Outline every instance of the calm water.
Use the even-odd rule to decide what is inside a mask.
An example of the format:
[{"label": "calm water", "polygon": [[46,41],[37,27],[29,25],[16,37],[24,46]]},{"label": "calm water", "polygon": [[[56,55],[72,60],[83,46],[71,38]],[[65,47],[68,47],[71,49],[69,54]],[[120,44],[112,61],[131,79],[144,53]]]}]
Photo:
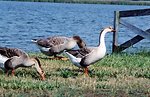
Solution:
[{"label": "calm water", "polygon": [[[28,52],[37,52],[39,51],[36,46],[32,43],[30,41],[34,38],[38,38],[57,35],[62,35],[66,36],[79,35],[87,42],[87,45],[91,46],[95,46],[98,44],[99,32],[102,28],[104,28],[108,26],[113,26],[113,23],[114,11],[119,10],[128,10],[135,9],[150,8],[149,6],[139,6],[117,5],[107,5],[85,4],[70,4],[50,3],[46,3],[24,2],[13,2],[5,1],[7,2],[0,1],[0,46],[15,47],[20,48]],[[134,24],[138,27],[142,28],[144,30],[150,28],[150,20],[149,16],[145,16],[143,17],[130,18],[126,18],[124,19],[133,24]],[[135,36],[133,32],[130,31],[122,26],[121,26],[119,34],[119,43],[122,43],[133,36]],[[149,49],[150,47],[150,42],[146,39],[135,45],[128,50],[141,48],[141,47]],[[112,34],[110,33],[106,35],[106,43],[108,50],[106,51],[111,52],[112,40]]]}]

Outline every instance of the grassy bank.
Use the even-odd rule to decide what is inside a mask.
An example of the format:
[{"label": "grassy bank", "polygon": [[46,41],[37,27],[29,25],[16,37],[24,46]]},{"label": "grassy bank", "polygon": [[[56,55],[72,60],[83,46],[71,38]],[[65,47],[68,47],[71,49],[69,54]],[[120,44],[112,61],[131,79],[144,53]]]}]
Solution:
[{"label": "grassy bank", "polygon": [[49,96],[56,97],[94,97],[92,96],[99,97],[104,97],[108,96],[115,97],[121,96],[119,97],[146,97],[150,96],[150,52],[141,52],[143,53],[133,54],[117,54],[107,55],[104,59],[89,67],[90,71],[89,77],[85,77],[82,70],[80,70],[76,67],[71,64],[70,61],[50,60],[45,57],[48,57],[40,53],[36,54],[34,54],[30,53],[31,56],[36,56],[40,57],[40,60],[42,64],[42,66],[46,74],[46,81],[42,81],[40,80],[38,75],[34,69],[32,68],[20,68],[16,70],[16,75],[13,77],[9,76],[9,77],[5,76],[1,70],[0,75],[0,95],[1,97],[5,96],[6,97],[10,96],[29,97],[46,96],[51,97]]},{"label": "grassy bank", "polygon": [[37,2],[48,2],[63,3],[77,3],[92,4],[112,4],[127,5],[150,5],[150,1],[148,0],[141,0],[143,1],[139,0],[135,1],[136,0],[3,0],[6,1],[22,1]]}]

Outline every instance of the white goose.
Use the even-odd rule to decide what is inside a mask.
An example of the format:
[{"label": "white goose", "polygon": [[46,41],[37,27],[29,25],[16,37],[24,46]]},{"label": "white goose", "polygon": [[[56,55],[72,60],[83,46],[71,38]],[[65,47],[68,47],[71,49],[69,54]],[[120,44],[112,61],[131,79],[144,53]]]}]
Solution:
[{"label": "white goose", "polygon": [[42,80],[45,80],[45,75],[41,67],[41,66],[40,62],[38,58],[30,58],[27,53],[21,50],[16,48],[12,48],[0,47],[0,69],[1,67],[4,71],[5,69],[5,71],[8,76],[9,71],[11,71],[11,74],[14,75],[15,71],[14,73],[15,69],[17,69],[19,67],[28,67],[35,66],[36,69],[40,76]]},{"label": "white goose", "polygon": [[100,34],[99,41],[99,45],[96,47],[86,47],[76,50],[64,51],[64,52],[69,58],[74,65],[80,68],[84,68],[84,72],[87,77],[88,73],[88,66],[96,62],[104,57],[106,53],[105,38],[105,34],[108,32],[115,32],[115,31],[112,27],[108,27],[104,29],[103,29]]},{"label": "white goose", "polygon": [[81,48],[85,46],[86,45],[82,39],[78,36],[69,37],[59,36],[52,36],[54,37],[50,37],[43,39],[33,39],[32,42],[34,42],[38,47],[43,54],[50,56],[54,56],[54,58],[57,58],[62,59],[62,57],[58,57],[57,54],[59,54],[63,52],[64,50],[68,50],[73,49],[76,45],[80,46],[78,47]]}]

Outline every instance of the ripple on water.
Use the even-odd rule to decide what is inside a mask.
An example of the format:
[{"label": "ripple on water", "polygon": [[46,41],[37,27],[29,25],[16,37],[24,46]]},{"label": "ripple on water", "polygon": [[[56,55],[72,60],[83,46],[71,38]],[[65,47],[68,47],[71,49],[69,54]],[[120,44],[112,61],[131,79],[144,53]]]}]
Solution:
[{"label": "ripple on water", "polygon": [[[16,47],[23,49],[27,51],[31,51],[35,52],[39,51],[36,46],[32,43],[30,41],[34,38],[40,38],[50,36],[62,35],[65,36],[79,35],[86,41],[87,45],[92,46],[96,46],[98,43],[99,34],[102,29],[109,26],[113,26],[113,23],[114,11],[119,10],[127,10],[143,8],[149,8],[149,6],[140,6],[118,5],[113,5],[91,4],[73,4],[51,3],[46,3],[26,2],[22,2],[0,1],[0,14],[1,12],[0,19],[0,42],[1,46]],[[131,23],[137,25],[135,26],[140,27],[144,30],[148,29],[150,22],[146,21],[150,21],[150,17],[138,17],[136,18],[130,18],[124,19],[127,21]],[[120,44],[134,36],[134,35],[135,34],[121,26],[119,34],[119,41],[118,39],[119,44]],[[111,50],[112,38],[112,34],[107,34],[106,39],[106,45],[109,53]],[[149,47],[149,41],[145,40],[144,40],[139,43],[140,46],[136,45],[133,49],[141,47]]]}]

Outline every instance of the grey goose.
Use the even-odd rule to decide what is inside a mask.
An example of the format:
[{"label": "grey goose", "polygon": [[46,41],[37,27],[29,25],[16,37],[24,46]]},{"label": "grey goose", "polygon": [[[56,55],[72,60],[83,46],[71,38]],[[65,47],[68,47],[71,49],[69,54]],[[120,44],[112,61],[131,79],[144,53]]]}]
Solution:
[{"label": "grey goose", "polygon": [[86,44],[85,43],[79,36],[68,37],[62,36],[51,36],[51,37],[40,39],[33,39],[32,42],[34,42],[38,47],[42,53],[48,56],[54,56],[54,59],[58,58],[59,59],[63,58],[58,56],[57,55],[62,53],[64,50],[68,50],[73,49],[77,44],[79,48],[81,48],[85,47]]},{"label": "grey goose", "polygon": [[11,71],[11,74],[14,75],[15,73],[15,69],[19,68],[20,67],[29,67],[34,66],[36,69],[42,80],[45,80],[45,75],[43,70],[41,66],[41,64],[38,58],[33,58],[29,57],[27,53],[20,49],[16,48],[10,48],[4,47],[0,47],[0,68],[4,70],[5,70],[5,71],[8,76],[9,71]]}]

